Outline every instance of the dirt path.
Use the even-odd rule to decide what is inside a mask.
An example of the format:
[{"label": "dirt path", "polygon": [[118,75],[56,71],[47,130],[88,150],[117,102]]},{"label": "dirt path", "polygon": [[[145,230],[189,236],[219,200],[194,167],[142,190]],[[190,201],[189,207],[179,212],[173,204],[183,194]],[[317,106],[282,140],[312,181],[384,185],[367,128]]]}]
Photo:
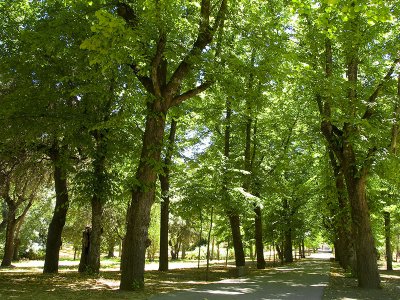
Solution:
[{"label": "dirt path", "polygon": [[204,286],[175,293],[157,295],[149,298],[152,300],[172,299],[176,300],[233,299],[253,300],[260,299],[305,299],[310,300],[322,298],[324,286],[327,286],[329,278],[329,268],[330,264],[325,255],[320,258],[312,258],[290,265],[279,267],[265,271],[264,275],[253,276],[249,278],[243,278],[223,280],[216,283],[208,284]]}]

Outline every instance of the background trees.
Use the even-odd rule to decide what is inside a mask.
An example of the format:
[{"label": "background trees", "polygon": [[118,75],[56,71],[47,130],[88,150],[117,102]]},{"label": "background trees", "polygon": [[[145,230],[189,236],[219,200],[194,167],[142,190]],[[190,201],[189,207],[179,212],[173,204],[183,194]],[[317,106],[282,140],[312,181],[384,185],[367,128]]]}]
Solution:
[{"label": "background trees", "polygon": [[[399,4],[395,1],[263,1],[183,1],[126,1],[107,3],[103,1],[9,1],[1,5],[0,80],[0,181],[2,212],[0,230],[6,245],[3,252],[4,265],[11,265],[12,249],[19,245],[46,244],[45,273],[57,273],[60,247],[71,243],[76,250],[81,247],[81,233],[87,224],[91,229],[89,256],[81,271],[99,272],[102,243],[111,257],[123,239],[121,289],[134,289],[142,286],[146,250],[150,259],[157,258],[160,238],[160,270],[168,270],[168,257],[178,258],[197,246],[195,257],[211,257],[210,253],[203,254],[206,231],[212,227],[209,243],[233,246],[237,266],[243,266],[256,246],[258,268],[265,267],[264,249],[267,245],[276,247],[285,261],[292,262],[294,250],[322,239],[330,241],[342,266],[357,274],[360,286],[377,288],[379,284],[376,247],[381,251],[385,241],[389,269],[391,248],[397,248],[399,192],[398,176],[399,60],[398,54]],[[43,210],[39,233],[28,234],[32,229],[37,210]],[[161,218],[153,202],[160,202],[161,209]],[[53,214],[44,203],[54,204]]]}]

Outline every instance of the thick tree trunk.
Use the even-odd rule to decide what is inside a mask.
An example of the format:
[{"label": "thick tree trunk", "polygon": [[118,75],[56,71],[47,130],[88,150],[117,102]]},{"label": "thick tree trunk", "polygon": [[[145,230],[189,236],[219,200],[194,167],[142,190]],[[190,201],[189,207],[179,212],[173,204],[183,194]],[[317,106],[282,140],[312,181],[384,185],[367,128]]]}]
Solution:
[{"label": "thick tree trunk", "polygon": [[335,179],[335,183],[337,194],[339,212],[334,212],[338,215],[335,221],[336,228],[335,247],[335,255],[340,264],[343,269],[347,270],[351,267],[352,272],[356,274],[357,272],[357,267],[354,256],[354,248],[352,236],[350,211],[348,197],[346,191],[345,179],[339,163],[337,161],[332,150],[328,149],[329,156]]},{"label": "thick tree trunk", "polygon": [[59,253],[62,242],[61,238],[69,206],[69,202],[66,171],[59,161],[59,154],[58,150],[54,151],[55,147],[51,156],[54,167],[54,181],[56,197],[56,202],[51,223],[50,221],[47,237],[45,259],[43,273],[58,273]]},{"label": "thick tree trunk", "polygon": [[390,213],[384,210],[385,235],[386,254],[387,270],[393,270],[392,261],[393,261],[393,257],[391,243],[391,230]]},{"label": "thick tree trunk", "polygon": [[126,235],[124,239],[121,260],[121,277],[120,290],[132,290],[144,287],[144,270],[145,264],[146,242],[148,238],[148,229],[150,221],[150,215],[151,207],[154,201],[158,165],[160,161],[160,155],[162,147],[165,122],[165,115],[160,108],[154,110],[154,106],[160,104],[156,99],[147,115],[145,131],[143,137],[143,143],[141,157],[136,175],[137,185],[133,188],[131,202],[127,214],[127,224]]},{"label": "thick tree trunk", "polygon": [[172,119],[166,154],[164,161],[163,174],[160,174],[159,177],[161,189],[161,196],[162,200],[161,202],[160,225],[160,248],[159,267],[159,271],[168,271],[168,245],[169,223],[169,208],[170,198],[169,194],[170,184],[170,168],[172,157],[173,149],[175,141],[177,122],[175,119]]},{"label": "thick tree trunk", "polygon": [[[345,171],[346,181],[351,207],[351,211],[356,252],[358,285],[363,288],[380,288],[380,280],[377,263],[377,253],[371,227],[369,216],[369,211],[366,196],[366,176],[353,173],[350,170]],[[355,165],[355,161],[351,161],[351,165]]]},{"label": "thick tree trunk", "polygon": [[12,262],[14,252],[15,234],[17,223],[17,222],[15,218],[15,209],[10,209],[8,212],[8,217],[6,231],[6,235],[4,249],[4,253],[3,258],[1,264],[2,267],[10,267]]}]

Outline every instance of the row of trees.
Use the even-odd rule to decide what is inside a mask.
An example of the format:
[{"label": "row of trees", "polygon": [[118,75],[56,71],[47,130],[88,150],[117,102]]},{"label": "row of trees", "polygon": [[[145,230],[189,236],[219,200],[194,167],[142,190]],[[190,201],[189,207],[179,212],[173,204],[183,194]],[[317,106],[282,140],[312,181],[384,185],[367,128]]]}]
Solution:
[{"label": "row of trees", "polygon": [[[160,201],[161,212],[152,216],[160,219],[160,271],[168,270],[169,243],[175,256],[183,244],[169,234],[170,210],[182,225],[181,242],[190,227],[200,228],[200,236],[214,225],[213,231],[222,240],[232,242],[237,267],[245,265],[244,242],[254,242],[258,268],[265,268],[264,245],[266,240],[275,247],[286,262],[293,261],[293,244],[313,241],[322,233],[335,245],[336,257],[344,268],[351,268],[361,287],[376,288],[380,286],[376,247],[382,233],[385,237],[387,261],[391,262],[390,220],[398,217],[399,193],[397,145],[400,92],[398,39],[400,7],[396,1],[367,0],[329,1],[209,1],[20,1],[5,1],[1,8],[0,120],[2,124],[0,155],[0,183],[5,241],[2,266],[10,265],[21,227],[32,205],[43,211],[53,189],[55,197],[53,214],[42,221],[49,226],[45,234],[45,273],[57,273],[62,236],[67,236],[66,220],[71,224],[90,216],[91,233],[87,259],[81,261],[80,271],[99,273],[102,234],[106,237],[111,252],[117,240],[123,238],[121,265],[121,290],[143,288],[145,255],[148,244],[153,202]],[[159,236],[152,225],[150,237]],[[85,205],[91,206],[86,214]]]}]

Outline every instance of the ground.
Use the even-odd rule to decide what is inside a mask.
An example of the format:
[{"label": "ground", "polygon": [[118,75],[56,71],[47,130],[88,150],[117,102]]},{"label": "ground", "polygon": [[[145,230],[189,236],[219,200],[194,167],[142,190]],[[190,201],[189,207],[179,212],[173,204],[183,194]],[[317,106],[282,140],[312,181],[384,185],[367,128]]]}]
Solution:
[{"label": "ground", "polygon": [[[23,262],[15,264],[15,268],[0,269],[0,299],[86,299],[136,299],[140,300],[149,299],[155,300],[164,299],[187,299],[188,294],[191,300],[200,299],[232,299],[233,294],[235,299],[322,299],[349,299],[353,300],[362,299],[400,299],[400,264],[394,264],[395,271],[382,271],[381,275],[383,288],[379,290],[367,291],[358,288],[356,280],[341,272],[336,264],[327,260],[308,259],[283,266],[270,267],[265,270],[259,270],[249,267],[248,274],[243,278],[235,278],[234,268],[229,264],[227,269],[222,261],[213,265],[209,275],[209,282],[206,281],[204,264],[197,270],[197,262],[177,262],[171,263],[171,270],[167,272],[157,272],[157,263],[147,264],[146,269],[145,290],[140,292],[118,292],[119,276],[119,260],[102,260],[102,273],[96,278],[81,275],[76,272],[78,262],[68,261],[61,261],[60,275],[46,275],[42,274],[43,261]],[[185,298],[176,298],[187,293]],[[322,291],[325,285],[324,293],[322,297]]]}]

